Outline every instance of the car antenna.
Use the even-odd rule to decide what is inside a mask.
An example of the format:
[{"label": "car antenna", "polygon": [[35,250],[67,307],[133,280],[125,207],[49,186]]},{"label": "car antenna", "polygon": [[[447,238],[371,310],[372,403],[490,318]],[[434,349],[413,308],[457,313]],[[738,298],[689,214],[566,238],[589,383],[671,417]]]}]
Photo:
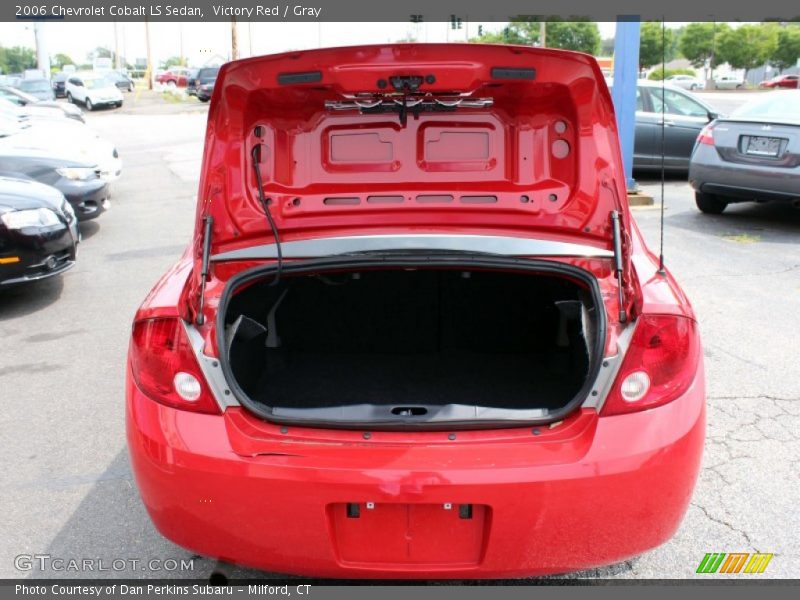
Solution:
[{"label": "car antenna", "polygon": [[269,286],[275,286],[280,282],[283,260],[281,244],[279,233],[269,207],[271,201],[266,199],[264,195],[262,178],[259,165],[260,161],[260,144],[256,144],[253,148],[251,153],[253,169],[254,169],[258,190],[258,199],[266,216],[274,238],[276,247],[277,260],[276,273],[274,279],[270,282]]},{"label": "car antenna", "polygon": [[662,54],[661,115],[661,178],[660,182],[661,186],[660,195],[661,196],[660,217],[659,267],[658,274],[664,276],[665,274],[664,261],[664,226],[665,204],[665,107],[666,103],[665,90],[666,68],[665,69],[666,46],[665,23],[663,15],[662,17]]}]

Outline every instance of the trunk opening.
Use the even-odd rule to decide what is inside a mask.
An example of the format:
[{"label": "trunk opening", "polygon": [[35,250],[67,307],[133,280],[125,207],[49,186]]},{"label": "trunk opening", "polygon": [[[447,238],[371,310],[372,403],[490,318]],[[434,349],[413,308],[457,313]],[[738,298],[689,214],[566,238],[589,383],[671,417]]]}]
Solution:
[{"label": "trunk opening", "polygon": [[220,305],[220,356],[229,384],[245,407],[268,420],[338,427],[400,428],[514,426],[559,420],[586,398],[597,375],[605,328],[603,311],[597,311],[599,292],[594,278],[578,268],[551,263],[538,269],[535,261],[489,259],[467,261],[405,260],[395,257],[388,265],[352,260],[334,267],[286,266],[279,286],[271,286],[272,274],[262,268],[241,274],[229,283]]}]

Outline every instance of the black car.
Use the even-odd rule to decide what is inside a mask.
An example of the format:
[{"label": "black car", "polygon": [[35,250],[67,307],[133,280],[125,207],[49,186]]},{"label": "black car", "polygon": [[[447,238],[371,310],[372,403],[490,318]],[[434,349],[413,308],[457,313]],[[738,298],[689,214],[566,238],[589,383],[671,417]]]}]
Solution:
[{"label": "black car", "polygon": [[127,92],[133,92],[135,85],[134,81],[127,75],[123,73],[116,71],[112,71],[107,74],[107,77],[112,78],[116,86],[120,91]]},{"label": "black car", "polygon": [[0,152],[0,165],[3,175],[10,175],[28,179],[54,187],[65,196],[79,221],[91,220],[103,213],[109,205],[109,184],[101,177],[99,167],[63,157],[49,154],[41,149],[3,148]]},{"label": "black car", "polygon": [[207,67],[199,70],[195,79],[196,93],[198,100],[205,102],[209,101],[213,92],[215,82],[219,71],[219,67]]},{"label": "black car", "polygon": [[62,72],[56,74],[52,76],[51,81],[51,85],[54,94],[56,98],[66,97],[66,93],[65,86],[68,75]]},{"label": "black car", "polygon": [[60,192],[54,188],[25,179],[0,175],[0,289],[57,275],[73,267],[76,259],[76,249],[79,238],[76,217]]},{"label": "black car", "polygon": [[44,101],[18,89],[7,85],[0,85],[0,97],[4,98],[20,106],[32,106],[57,108],[61,110],[65,116],[81,122],[85,122],[82,110],[74,105],[61,102],[57,102],[54,100]]},{"label": "black car", "polygon": [[199,69],[190,69],[187,75],[187,84],[186,91],[187,95],[192,95],[197,96],[197,91],[198,81],[197,76],[199,72]]}]

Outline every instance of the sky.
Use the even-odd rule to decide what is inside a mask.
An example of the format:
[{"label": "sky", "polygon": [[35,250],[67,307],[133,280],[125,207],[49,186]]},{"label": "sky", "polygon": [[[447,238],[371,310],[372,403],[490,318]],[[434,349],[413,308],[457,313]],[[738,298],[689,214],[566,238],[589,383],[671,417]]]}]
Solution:
[{"label": "sky", "polygon": [[[319,47],[393,42],[402,40],[410,36],[421,42],[463,41],[477,35],[479,24],[487,31],[500,30],[506,23],[465,23],[462,30],[451,31],[449,22],[435,22],[416,24],[399,22],[377,23],[345,23],[335,22],[303,23],[239,22],[237,26],[240,57]],[[130,63],[146,56],[145,29],[144,23],[119,23],[43,22],[48,54],[65,53],[79,63],[86,62],[88,53],[99,46],[115,49],[115,32],[120,54]],[[190,66],[200,66],[213,57],[230,58],[231,24],[227,22],[156,23],[150,23],[151,48],[155,65],[170,57],[184,55],[190,62]],[[28,23],[0,22],[0,43],[5,46],[34,46],[33,24]],[[612,23],[598,23],[602,38],[613,37],[616,25]]]}]

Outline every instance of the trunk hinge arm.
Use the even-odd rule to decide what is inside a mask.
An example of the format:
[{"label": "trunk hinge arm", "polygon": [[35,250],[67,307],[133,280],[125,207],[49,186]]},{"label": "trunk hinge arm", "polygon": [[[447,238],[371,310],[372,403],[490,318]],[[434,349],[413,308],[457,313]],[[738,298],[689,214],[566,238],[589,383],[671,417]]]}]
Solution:
[{"label": "trunk hinge arm", "polygon": [[196,317],[196,325],[204,325],[204,319],[205,288],[209,273],[209,268],[211,245],[213,219],[210,215],[206,215],[203,219],[204,225],[203,244],[201,262],[201,277],[199,295],[199,302],[198,311]]},{"label": "trunk hinge arm", "polygon": [[620,215],[618,211],[611,211],[610,215],[611,219],[613,236],[614,268],[618,284],[619,320],[622,323],[626,323],[627,319],[623,278],[623,264],[622,241]]}]

